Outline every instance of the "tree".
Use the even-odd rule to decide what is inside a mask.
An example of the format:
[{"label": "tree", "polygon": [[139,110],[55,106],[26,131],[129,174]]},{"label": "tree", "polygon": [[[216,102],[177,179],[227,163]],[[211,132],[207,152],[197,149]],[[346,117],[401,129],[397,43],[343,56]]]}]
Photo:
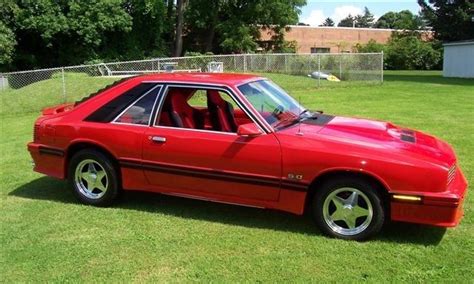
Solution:
[{"label": "tree", "polygon": [[435,37],[443,41],[454,41],[474,39],[474,21],[471,20],[474,15],[474,2],[469,0],[428,0],[428,4],[425,0],[417,0],[422,9],[422,13],[424,17],[435,32]]},{"label": "tree", "polygon": [[335,24],[333,20],[329,17],[327,18],[326,18],[322,25],[319,26],[324,26],[333,27]]},{"label": "tree", "polygon": [[174,26],[169,25],[168,16],[169,1],[172,5],[171,14],[175,22],[174,4],[172,0],[167,1],[144,0],[110,0],[106,1],[86,0],[82,1],[76,0],[63,1],[49,0],[26,0],[22,1],[10,0],[1,0],[0,15],[7,27],[13,32],[18,43],[16,47],[10,69],[30,69],[39,66],[43,67],[60,66],[107,60],[122,60],[167,55],[173,42]]},{"label": "tree", "polygon": [[184,15],[184,11],[187,0],[177,0],[177,6],[176,11],[177,9],[176,24],[175,41],[173,53],[173,56],[176,57],[180,56],[182,52],[183,40],[183,35]]},{"label": "tree", "polygon": [[436,41],[424,41],[421,37],[420,33],[405,33],[393,32],[385,50],[384,57],[385,64],[388,69],[407,70],[427,70],[440,68],[442,56],[441,50],[438,47]]},{"label": "tree", "polygon": [[386,49],[386,45],[379,43],[377,43],[374,39],[370,39],[368,43],[364,44],[357,43],[355,47],[358,53],[372,53],[381,52],[385,50]]},{"label": "tree", "polygon": [[390,11],[384,14],[378,19],[374,25],[375,28],[392,29],[398,29],[396,22],[398,21],[399,17],[398,13]]},{"label": "tree", "polygon": [[306,4],[306,0],[164,0],[109,0],[105,1],[89,0],[0,0],[0,53],[2,68],[9,62],[9,70],[61,66],[101,61],[124,60],[173,55],[180,56],[186,51],[229,53],[252,52],[257,49],[261,28],[272,31],[273,40],[270,49],[281,51],[293,50],[295,45],[284,40],[287,25],[297,23],[301,7]]},{"label": "tree", "polygon": [[216,53],[224,52],[227,53],[232,53],[253,52],[258,46],[257,41],[260,37],[260,30],[261,28],[271,31],[274,37],[274,44],[277,49],[283,48],[285,44],[281,39],[287,25],[298,23],[298,16],[300,12],[300,8],[306,4],[306,0],[221,0],[194,0],[190,2],[185,14],[187,35],[185,41],[185,45],[203,52],[212,51]]},{"label": "tree", "polygon": [[380,17],[374,25],[375,28],[398,29],[405,30],[416,30],[424,28],[424,24],[421,17],[417,15],[414,15],[410,10],[404,10],[399,12],[390,12],[386,13]]},{"label": "tree", "polygon": [[378,43],[374,40],[370,40],[367,44],[357,44],[356,47],[357,52],[384,52],[384,64],[386,69],[405,70],[425,70],[438,69],[441,67],[442,57],[441,47],[437,41],[426,41],[422,39],[420,33],[412,32],[393,32],[391,37],[386,44],[382,44]]},{"label": "tree", "polygon": [[[76,0],[64,1],[42,0],[26,0],[22,1],[14,1],[16,6],[7,26],[15,33],[15,38],[18,43],[12,65],[13,69],[25,69],[40,66],[44,67],[82,63],[87,60],[98,58],[103,51],[108,52],[104,48],[110,35],[130,32],[132,19],[123,8],[124,1],[118,0],[102,1],[88,0],[82,1]],[[2,15],[5,13],[2,6]]]},{"label": "tree", "polygon": [[368,28],[373,26],[374,18],[373,14],[370,11],[367,7],[364,7],[364,13],[361,15],[357,15],[353,17],[350,13],[346,18],[345,18],[340,21],[338,25],[340,27],[357,27]]},{"label": "tree", "polygon": [[121,1],[106,1],[84,0],[70,0],[68,6],[65,10],[64,14],[67,19],[69,31],[83,44],[97,46],[101,45],[102,41],[105,37],[106,33],[117,30],[126,32],[131,31],[132,19],[130,15],[121,7]]},{"label": "tree", "polygon": [[150,57],[156,57],[168,55],[174,39],[174,24],[175,20],[174,7],[174,3],[172,3],[170,12],[169,7],[165,1],[143,0],[128,0],[124,3],[125,11],[132,17],[132,24],[131,31],[118,34],[110,35],[107,39],[107,43],[105,47],[108,51],[106,54],[102,52],[101,57],[111,60],[120,59],[125,60],[133,58],[134,59]]},{"label": "tree", "polygon": [[346,18],[343,19],[338,23],[338,27],[353,27],[355,24],[355,19],[350,13]]},{"label": "tree", "polygon": [[1,20],[0,22],[0,66],[5,66],[11,62],[13,57],[14,49],[16,42],[14,35],[14,34]]},{"label": "tree", "polygon": [[14,0],[2,0],[0,6],[0,70],[6,69],[9,63],[11,63],[14,57],[15,47],[17,44],[13,27],[13,24],[15,20],[15,15],[18,11],[18,7]]},{"label": "tree", "polygon": [[357,15],[355,18],[356,23],[355,25],[356,27],[360,27],[367,28],[372,27],[374,21],[374,17],[367,7],[364,7],[364,11],[363,15]]}]

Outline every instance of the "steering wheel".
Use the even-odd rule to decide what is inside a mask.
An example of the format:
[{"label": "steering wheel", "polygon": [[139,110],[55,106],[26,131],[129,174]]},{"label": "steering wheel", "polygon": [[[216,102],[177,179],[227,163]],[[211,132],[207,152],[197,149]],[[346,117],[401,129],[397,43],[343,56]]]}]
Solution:
[{"label": "steering wheel", "polygon": [[283,113],[284,107],[282,105],[278,105],[273,111],[272,114],[274,117],[278,117],[279,115]]}]

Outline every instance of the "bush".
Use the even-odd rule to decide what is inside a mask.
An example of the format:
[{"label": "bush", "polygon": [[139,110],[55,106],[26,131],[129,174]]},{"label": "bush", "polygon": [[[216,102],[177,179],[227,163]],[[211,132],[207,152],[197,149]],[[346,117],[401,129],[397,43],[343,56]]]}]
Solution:
[{"label": "bush", "polygon": [[376,40],[370,39],[368,43],[363,45],[359,43],[357,43],[355,47],[358,53],[369,53],[380,52],[384,51],[385,52],[386,45],[378,43],[375,41]]},{"label": "bush", "polygon": [[420,35],[416,32],[398,33],[394,32],[387,44],[380,44],[371,39],[367,44],[363,45],[357,44],[356,48],[358,52],[384,52],[384,61],[385,69],[396,70],[427,70],[440,69],[442,61],[442,53],[440,45],[437,41],[428,41],[422,40]]},{"label": "bush", "polygon": [[442,56],[441,50],[435,48],[436,42],[423,41],[417,34],[393,34],[387,45],[385,62],[387,69],[422,70],[431,70],[440,68]]},{"label": "bush", "polygon": [[1,20],[0,23],[0,66],[9,64],[12,60],[12,57],[14,52],[14,48],[17,42],[16,41],[13,33]]}]

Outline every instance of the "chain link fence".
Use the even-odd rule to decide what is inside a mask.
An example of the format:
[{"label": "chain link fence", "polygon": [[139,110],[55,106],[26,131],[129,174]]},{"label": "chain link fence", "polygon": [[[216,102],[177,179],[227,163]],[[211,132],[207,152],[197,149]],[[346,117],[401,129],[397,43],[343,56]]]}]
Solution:
[{"label": "chain link fence", "polygon": [[301,76],[307,76],[313,73],[313,78],[317,79],[317,86],[331,74],[341,81],[354,82],[354,81],[383,82],[383,53],[358,53],[322,54],[257,54],[215,55],[190,57],[160,58],[145,60],[96,64],[4,73],[0,73],[0,94],[21,91],[26,96],[32,96],[36,93],[48,92],[48,96],[54,97],[56,102],[64,102],[76,99],[98,90],[120,78],[142,74],[169,72],[232,72],[255,73],[276,73]]}]

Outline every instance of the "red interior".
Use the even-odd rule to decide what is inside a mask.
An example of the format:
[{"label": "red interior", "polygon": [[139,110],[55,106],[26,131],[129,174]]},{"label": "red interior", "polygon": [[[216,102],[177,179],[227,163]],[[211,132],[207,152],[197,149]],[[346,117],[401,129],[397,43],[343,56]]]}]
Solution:
[{"label": "red interior", "polygon": [[[215,123],[212,122],[211,115],[208,107],[194,107],[189,105],[188,101],[196,91],[195,89],[181,88],[172,88],[168,93],[163,106],[159,120],[159,125],[165,126],[191,128],[196,129],[216,130]],[[211,90],[207,92],[208,98],[208,104],[214,104],[218,109],[218,116],[220,127],[219,131],[230,132],[235,132],[236,130],[229,123],[224,108],[227,102],[218,91]],[[235,108],[232,113],[233,121],[237,127],[242,124],[250,123],[252,122],[249,118],[240,108]],[[182,126],[176,124],[176,118],[182,122]]]}]

